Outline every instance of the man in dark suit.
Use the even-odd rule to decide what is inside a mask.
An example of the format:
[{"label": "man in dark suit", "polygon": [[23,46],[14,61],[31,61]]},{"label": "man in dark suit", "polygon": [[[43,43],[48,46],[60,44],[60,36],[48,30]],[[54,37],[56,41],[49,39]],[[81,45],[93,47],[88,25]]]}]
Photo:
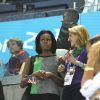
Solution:
[{"label": "man in dark suit", "polygon": [[62,25],[60,29],[60,32],[58,36],[57,43],[57,49],[68,49],[66,50],[70,49],[71,45],[70,47],[70,42],[68,40],[69,35],[68,32],[68,28],[72,27],[76,25],[77,25],[78,19],[79,19],[79,15],[78,11],[71,8],[69,8],[65,10],[63,17]]}]

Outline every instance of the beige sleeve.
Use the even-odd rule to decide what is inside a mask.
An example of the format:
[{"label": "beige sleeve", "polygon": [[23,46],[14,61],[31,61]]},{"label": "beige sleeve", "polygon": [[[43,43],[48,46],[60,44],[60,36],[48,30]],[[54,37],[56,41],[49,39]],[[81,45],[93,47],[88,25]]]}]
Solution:
[{"label": "beige sleeve", "polygon": [[30,67],[30,61],[31,57],[30,57],[24,62],[23,63],[19,72],[20,75],[22,75],[22,80],[26,74],[27,75],[28,75]]}]

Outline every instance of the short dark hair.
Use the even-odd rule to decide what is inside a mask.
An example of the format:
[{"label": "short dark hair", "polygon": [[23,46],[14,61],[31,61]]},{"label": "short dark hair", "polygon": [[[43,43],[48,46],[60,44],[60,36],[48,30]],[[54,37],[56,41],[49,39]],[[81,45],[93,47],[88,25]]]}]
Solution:
[{"label": "short dark hair", "polygon": [[36,47],[36,51],[39,55],[42,51],[40,47],[40,39],[41,35],[47,33],[51,36],[52,42],[51,50],[53,54],[54,52],[55,54],[57,46],[55,37],[54,37],[53,33],[49,30],[41,30],[36,37],[35,42]]},{"label": "short dark hair", "polygon": [[63,17],[63,22],[65,18],[67,20],[66,23],[69,21],[70,22],[77,23],[79,19],[79,15],[78,11],[72,8],[67,8],[69,9],[65,9]]}]

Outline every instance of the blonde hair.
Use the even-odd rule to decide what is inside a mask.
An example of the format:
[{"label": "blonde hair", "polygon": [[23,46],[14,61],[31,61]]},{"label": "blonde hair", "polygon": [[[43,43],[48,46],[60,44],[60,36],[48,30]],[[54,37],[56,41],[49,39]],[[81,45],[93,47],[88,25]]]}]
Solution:
[{"label": "blonde hair", "polygon": [[23,43],[20,39],[16,38],[12,38],[10,39],[9,39],[7,43],[7,47],[9,48],[10,41],[11,42],[16,42],[17,44],[20,48],[21,49],[23,49]]},{"label": "blonde hair", "polygon": [[73,26],[73,27],[68,29],[69,33],[73,34],[78,36],[77,44],[81,46],[82,45],[86,45],[89,39],[89,33],[87,29],[82,25],[75,25],[77,26]]}]

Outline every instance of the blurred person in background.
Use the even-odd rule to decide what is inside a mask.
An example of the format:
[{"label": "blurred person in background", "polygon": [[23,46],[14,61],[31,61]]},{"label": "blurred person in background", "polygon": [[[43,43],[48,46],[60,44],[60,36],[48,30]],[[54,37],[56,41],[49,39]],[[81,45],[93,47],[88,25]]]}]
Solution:
[{"label": "blurred person in background", "polygon": [[71,46],[69,41],[68,40],[69,35],[68,28],[70,28],[76,25],[77,25],[79,17],[79,15],[78,11],[72,8],[67,8],[69,9],[65,9],[62,22],[62,26],[61,26],[59,34],[57,40],[57,49],[65,49],[69,50]]},{"label": "blurred person in background", "polygon": [[20,68],[22,64],[29,56],[28,52],[24,50],[23,49],[23,43],[20,39],[16,38],[14,38],[10,39],[7,43],[7,46],[9,49],[11,53],[11,56],[7,64],[6,65],[7,70],[6,71],[5,76],[8,75],[14,74],[17,75],[19,73],[20,69]]},{"label": "blurred person in background", "polygon": [[2,79],[2,83],[4,91],[5,96],[5,100],[20,100],[22,95],[23,91],[20,87],[19,85],[21,81],[21,75],[19,75],[20,69],[22,64],[29,56],[29,54],[24,50],[23,49],[23,44],[22,40],[21,40],[17,38],[12,38],[8,40],[7,45],[8,49],[10,50],[11,56],[9,59],[10,60],[6,63],[8,64],[3,64],[2,62],[2,64],[5,68],[6,69],[4,75]]}]

